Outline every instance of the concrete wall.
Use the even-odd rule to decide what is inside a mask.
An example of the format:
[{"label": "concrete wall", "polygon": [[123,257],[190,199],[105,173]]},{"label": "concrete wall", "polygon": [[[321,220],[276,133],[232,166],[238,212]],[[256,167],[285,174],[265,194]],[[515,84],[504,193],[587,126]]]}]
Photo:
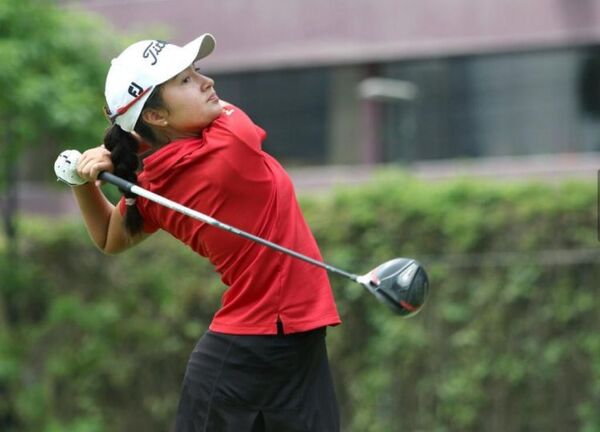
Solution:
[{"label": "concrete wall", "polygon": [[127,29],[141,31],[149,38],[156,33],[147,29],[159,24],[171,33],[173,42],[183,43],[204,32],[216,34],[218,49],[205,64],[212,72],[373,62],[419,57],[526,49],[596,43],[600,41],[600,1],[594,0],[249,0],[63,0],[64,7],[80,7],[102,14],[121,31]]}]

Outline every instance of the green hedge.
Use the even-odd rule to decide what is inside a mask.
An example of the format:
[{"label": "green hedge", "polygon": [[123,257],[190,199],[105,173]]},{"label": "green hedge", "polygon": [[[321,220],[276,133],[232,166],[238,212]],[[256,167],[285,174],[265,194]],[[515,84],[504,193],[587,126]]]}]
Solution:
[{"label": "green hedge", "polygon": [[[327,262],[359,274],[394,256],[412,256],[422,261],[430,273],[432,292],[424,310],[414,318],[398,319],[356,284],[335,276],[331,277],[344,324],[328,332],[329,348],[345,431],[362,432],[426,431],[600,431],[600,251],[596,229],[596,189],[594,184],[484,183],[468,179],[446,183],[424,183],[392,172],[363,187],[346,188],[301,200]],[[93,248],[80,221],[22,221],[16,257],[10,255],[5,241],[0,270],[0,431],[166,431],[171,425],[187,358],[218,305],[223,288],[208,264],[166,235],[158,234],[130,252],[114,257],[103,256]]]}]

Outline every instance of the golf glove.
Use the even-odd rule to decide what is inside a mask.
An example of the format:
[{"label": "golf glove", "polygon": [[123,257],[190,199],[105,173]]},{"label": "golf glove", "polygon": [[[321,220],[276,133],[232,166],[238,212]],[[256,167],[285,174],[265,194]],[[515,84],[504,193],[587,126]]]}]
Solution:
[{"label": "golf glove", "polygon": [[87,181],[79,176],[76,170],[76,166],[81,154],[78,150],[65,150],[58,156],[54,164],[54,170],[58,180],[63,182],[71,186],[78,186],[87,183]]}]

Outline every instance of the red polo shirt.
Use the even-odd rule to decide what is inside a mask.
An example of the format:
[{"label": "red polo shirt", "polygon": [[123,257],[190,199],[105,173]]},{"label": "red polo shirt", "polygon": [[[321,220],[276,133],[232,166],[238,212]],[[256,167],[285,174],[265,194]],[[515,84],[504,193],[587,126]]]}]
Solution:
[{"label": "red polo shirt", "polygon": [[[171,143],[144,159],[144,171],[137,177],[140,186],[240,229],[316,259],[322,260],[317,244],[303,216],[288,175],[277,161],[261,149],[266,132],[253,123],[243,111],[231,105],[197,138],[182,139]],[[277,334],[277,320],[282,322],[285,333],[301,332],[323,326],[340,324],[340,320],[325,270],[176,212],[139,197],[137,205],[144,219],[144,230],[151,233],[161,228],[186,244],[199,254],[208,258],[227,287],[222,297],[222,306],[216,313],[210,326],[213,331],[236,334]]]}]

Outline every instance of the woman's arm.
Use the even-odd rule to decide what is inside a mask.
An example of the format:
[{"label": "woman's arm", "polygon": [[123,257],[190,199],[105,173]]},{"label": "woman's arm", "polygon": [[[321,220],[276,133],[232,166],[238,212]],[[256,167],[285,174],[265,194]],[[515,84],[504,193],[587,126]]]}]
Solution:
[{"label": "woman's arm", "polygon": [[73,187],[72,189],[88,231],[95,245],[103,252],[107,254],[115,254],[123,251],[137,244],[150,235],[146,233],[132,236],[126,231],[119,208],[115,206],[103,195],[96,180],[99,173],[104,171],[113,172],[113,166],[110,157],[110,152],[102,146],[88,150],[82,154],[77,165],[77,173],[89,182],[83,185]]}]

